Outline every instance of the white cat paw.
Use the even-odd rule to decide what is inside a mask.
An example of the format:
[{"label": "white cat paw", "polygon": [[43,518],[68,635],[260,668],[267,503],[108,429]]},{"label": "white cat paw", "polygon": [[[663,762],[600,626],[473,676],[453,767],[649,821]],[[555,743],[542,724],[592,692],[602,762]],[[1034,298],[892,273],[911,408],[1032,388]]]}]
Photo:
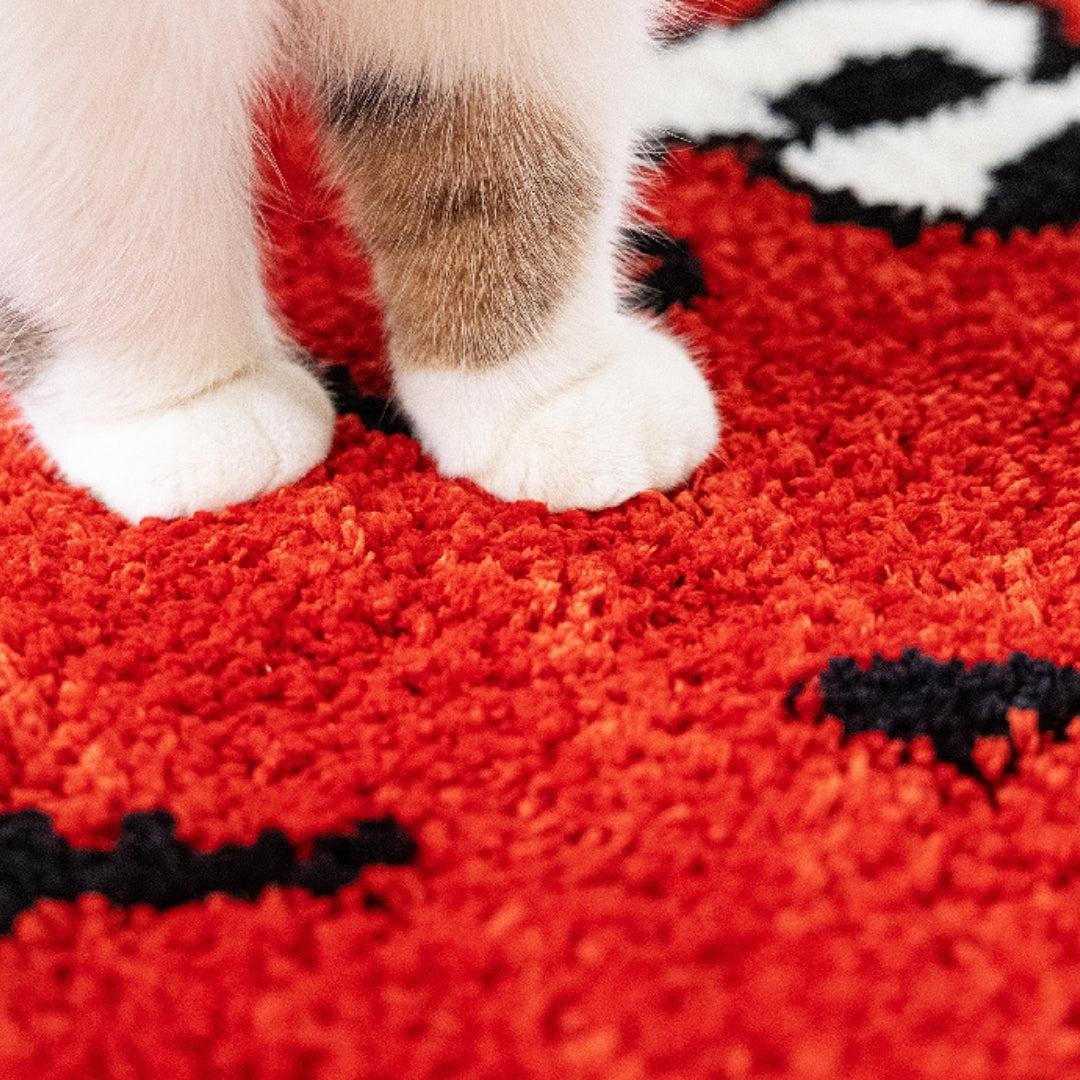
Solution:
[{"label": "white cat paw", "polygon": [[593,341],[576,340],[571,350],[548,347],[492,371],[403,370],[397,374],[397,392],[403,407],[412,420],[422,444],[447,476],[468,477],[502,499],[538,499],[555,511],[572,508],[597,509],[616,505],[646,489],[670,490],[686,480],[717,446],[720,427],[713,393],[698,368],[677,341],[628,316],[612,320]]},{"label": "white cat paw", "polygon": [[328,395],[311,371],[277,356],[239,376],[174,405],[112,422],[61,420],[47,402],[23,401],[23,410],[38,439],[69,483],[86,487],[106,505],[134,523],[145,517],[175,518],[246,501],[296,480],[325,458],[333,436],[335,417]]}]

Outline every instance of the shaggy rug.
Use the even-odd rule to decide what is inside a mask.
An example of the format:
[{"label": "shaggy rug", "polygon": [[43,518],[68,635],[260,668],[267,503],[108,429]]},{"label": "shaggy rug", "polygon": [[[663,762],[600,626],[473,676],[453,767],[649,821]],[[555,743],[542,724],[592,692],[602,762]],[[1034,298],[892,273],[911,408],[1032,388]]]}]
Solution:
[{"label": "shaggy rug", "polygon": [[972,0],[785,0],[763,11],[699,4],[704,29],[668,45],[650,119],[668,131],[646,199],[651,230],[630,235],[645,305],[694,345],[723,405],[724,449],[680,492],[646,493],[609,512],[551,514],[535,503],[501,504],[470,484],[441,478],[385,404],[379,323],[366,270],[339,224],[337,197],[315,180],[310,124],[298,105],[285,108],[268,132],[267,279],[298,340],[327,365],[342,413],[331,458],[297,485],[215,517],[131,527],[55,478],[4,405],[0,480],[0,1075],[13,1080],[451,1080],[671,1080],[1080,1077],[1080,670],[1080,207],[1080,10]]}]

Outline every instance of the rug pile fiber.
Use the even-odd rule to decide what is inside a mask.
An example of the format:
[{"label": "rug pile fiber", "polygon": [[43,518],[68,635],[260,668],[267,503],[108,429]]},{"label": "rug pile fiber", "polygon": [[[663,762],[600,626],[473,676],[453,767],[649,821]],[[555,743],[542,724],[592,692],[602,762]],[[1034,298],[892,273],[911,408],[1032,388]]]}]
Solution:
[{"label": "rug pile fiber", "polygon": [[[682,131],[647,188],[648,217],[664,240],[638,259],[653,288],[642,295],[697,352],[725,416],[722,450],[679,492],[647,492],[610,512],[550,514],[537,503],[502,504],[469,483],[442,479],[409,435],[362,423],[348,386],[330,459],[294,486],[215,516],[130,526],[57,478],[3,405],[0,478],[0,1075],[15,1080],[832,1080],[1080,1078],[1080,632],[1080,107],[1080,12],[967,0],[978,18],[946,19],[954,0],[927,0],[920,28],[884,56],[849,33],[816,72],[798,64],[828,54],[821,0],[789,0],[731,25],[706,6],[712,33],[674,44],[669,126]],[[367,269],[339,222],[337,197],[316,181],[309,120],[293,103],[272,124],[266,277],[299,342],[365,396],[386,395],[381,333]],[[802,30],[788,85],[768,89],[771,134],[684,101],[685,69],[711,79],[710,58],[780,34],[785,20]],[[1062,121],[1001,161],[985,161],[960,129],[1001,108],[1005,83],[1031,95],[1042,119],[1057,94]],[[987,33],[1000,10],[1035,20],[1034,54],[1000,71],[990,50],[950,42]],[[868,161],[893,133],[900,142],[926,136],[927,174],[985,178],[966,203],[958,181],[934,204],[919,168]],[[960,125],[954,144],[931,140],[937,113]],[[899,182],[912,187],[911,202],[872,193]]]}]

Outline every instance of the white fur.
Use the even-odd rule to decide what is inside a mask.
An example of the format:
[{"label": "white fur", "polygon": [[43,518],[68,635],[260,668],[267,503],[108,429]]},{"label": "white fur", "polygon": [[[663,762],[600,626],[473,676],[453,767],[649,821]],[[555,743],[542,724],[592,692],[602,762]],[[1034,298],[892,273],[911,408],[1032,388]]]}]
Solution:
[{"label": "white fur", "polygon": [[218,510],[293,481],[324,460],[334,425],[333,408],[318,381],[306,369],[284,358],[274,358],[171,406],[112,419],[68,417],[30,391],[22,399],[24,413],[70,483],[87,487],[112,508],[133,522],[150,515],[165,517],[187,516],[198,510]]},{"label": "white fur", "polygon": [[696,366],[673,339],[628,316],[615,315],[606,320],[567,318],[547,342],[490,371],[461,373],[430,369],[398,370],[397,391],[423,442],[447,475],[469,477],[503,499],[535,498],[555,510],[573,508],[598,509],[619,503],[646,488],[668,489],[682,482],[715,447],[720,429],[710,390]]},{"label": "white fur", "polygon": [[[500,494],[546,499],[553,505],[608,505],[646,486],[678,484],[712,448],[717,422],[709,389],[677,345],[618,316],[613,247],[628,195],[633,119],[652,0],[182,0],[0,0],[0,299],[48,330],[54,358],[18,398],[25,416],[63,474],[129,518],[174,516],[250,498],[297,478],[326,454],[334,426],[329,400],[310,374],[289,364],[258,275],[258,235],[251,208],[250,105],[274,72],[345,78],[370,68],[447,85],[460,81],[508,80],[576,115],[603,157],[606,187],[587,268],[547,341],[491,375],[412,371],[407,357],[395,357],[397,390],[429,450],[446,471],[471,476]],[[506,441],[492,453],[478,452],[496,436]]]}]

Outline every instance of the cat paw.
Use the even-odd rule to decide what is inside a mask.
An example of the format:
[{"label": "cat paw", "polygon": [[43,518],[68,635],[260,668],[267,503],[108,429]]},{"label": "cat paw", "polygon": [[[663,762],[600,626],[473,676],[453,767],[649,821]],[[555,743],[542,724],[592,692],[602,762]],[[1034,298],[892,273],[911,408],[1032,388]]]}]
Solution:
[{"label": "cat paw", "polygon": [[88,488],[101,502],[134,523],[145,517],[177,518],[246,501],[298,479],[326,457],[333,435],[335,414],[327,394],[312,372],[282,357],[276,357],[236,377],[168,407],[109,422],[61,420],[47,404],[23,400],[23,411],[37,438],[69,483]]},{"label": "cat paw", "polygon": [[467,477],[504,500],[531,499],[544,502],[551,510],[603,508],[616,505],[646,489],[670,490],[686,480],[717,446],[720,427],[712,390],[692,360],[674,339],[630,317],[620,317],[593,341],[576,340],[571,352],[550,347],[491,371],[404,370],[397,377],[397,394],[421,441],[445,475]]}]

